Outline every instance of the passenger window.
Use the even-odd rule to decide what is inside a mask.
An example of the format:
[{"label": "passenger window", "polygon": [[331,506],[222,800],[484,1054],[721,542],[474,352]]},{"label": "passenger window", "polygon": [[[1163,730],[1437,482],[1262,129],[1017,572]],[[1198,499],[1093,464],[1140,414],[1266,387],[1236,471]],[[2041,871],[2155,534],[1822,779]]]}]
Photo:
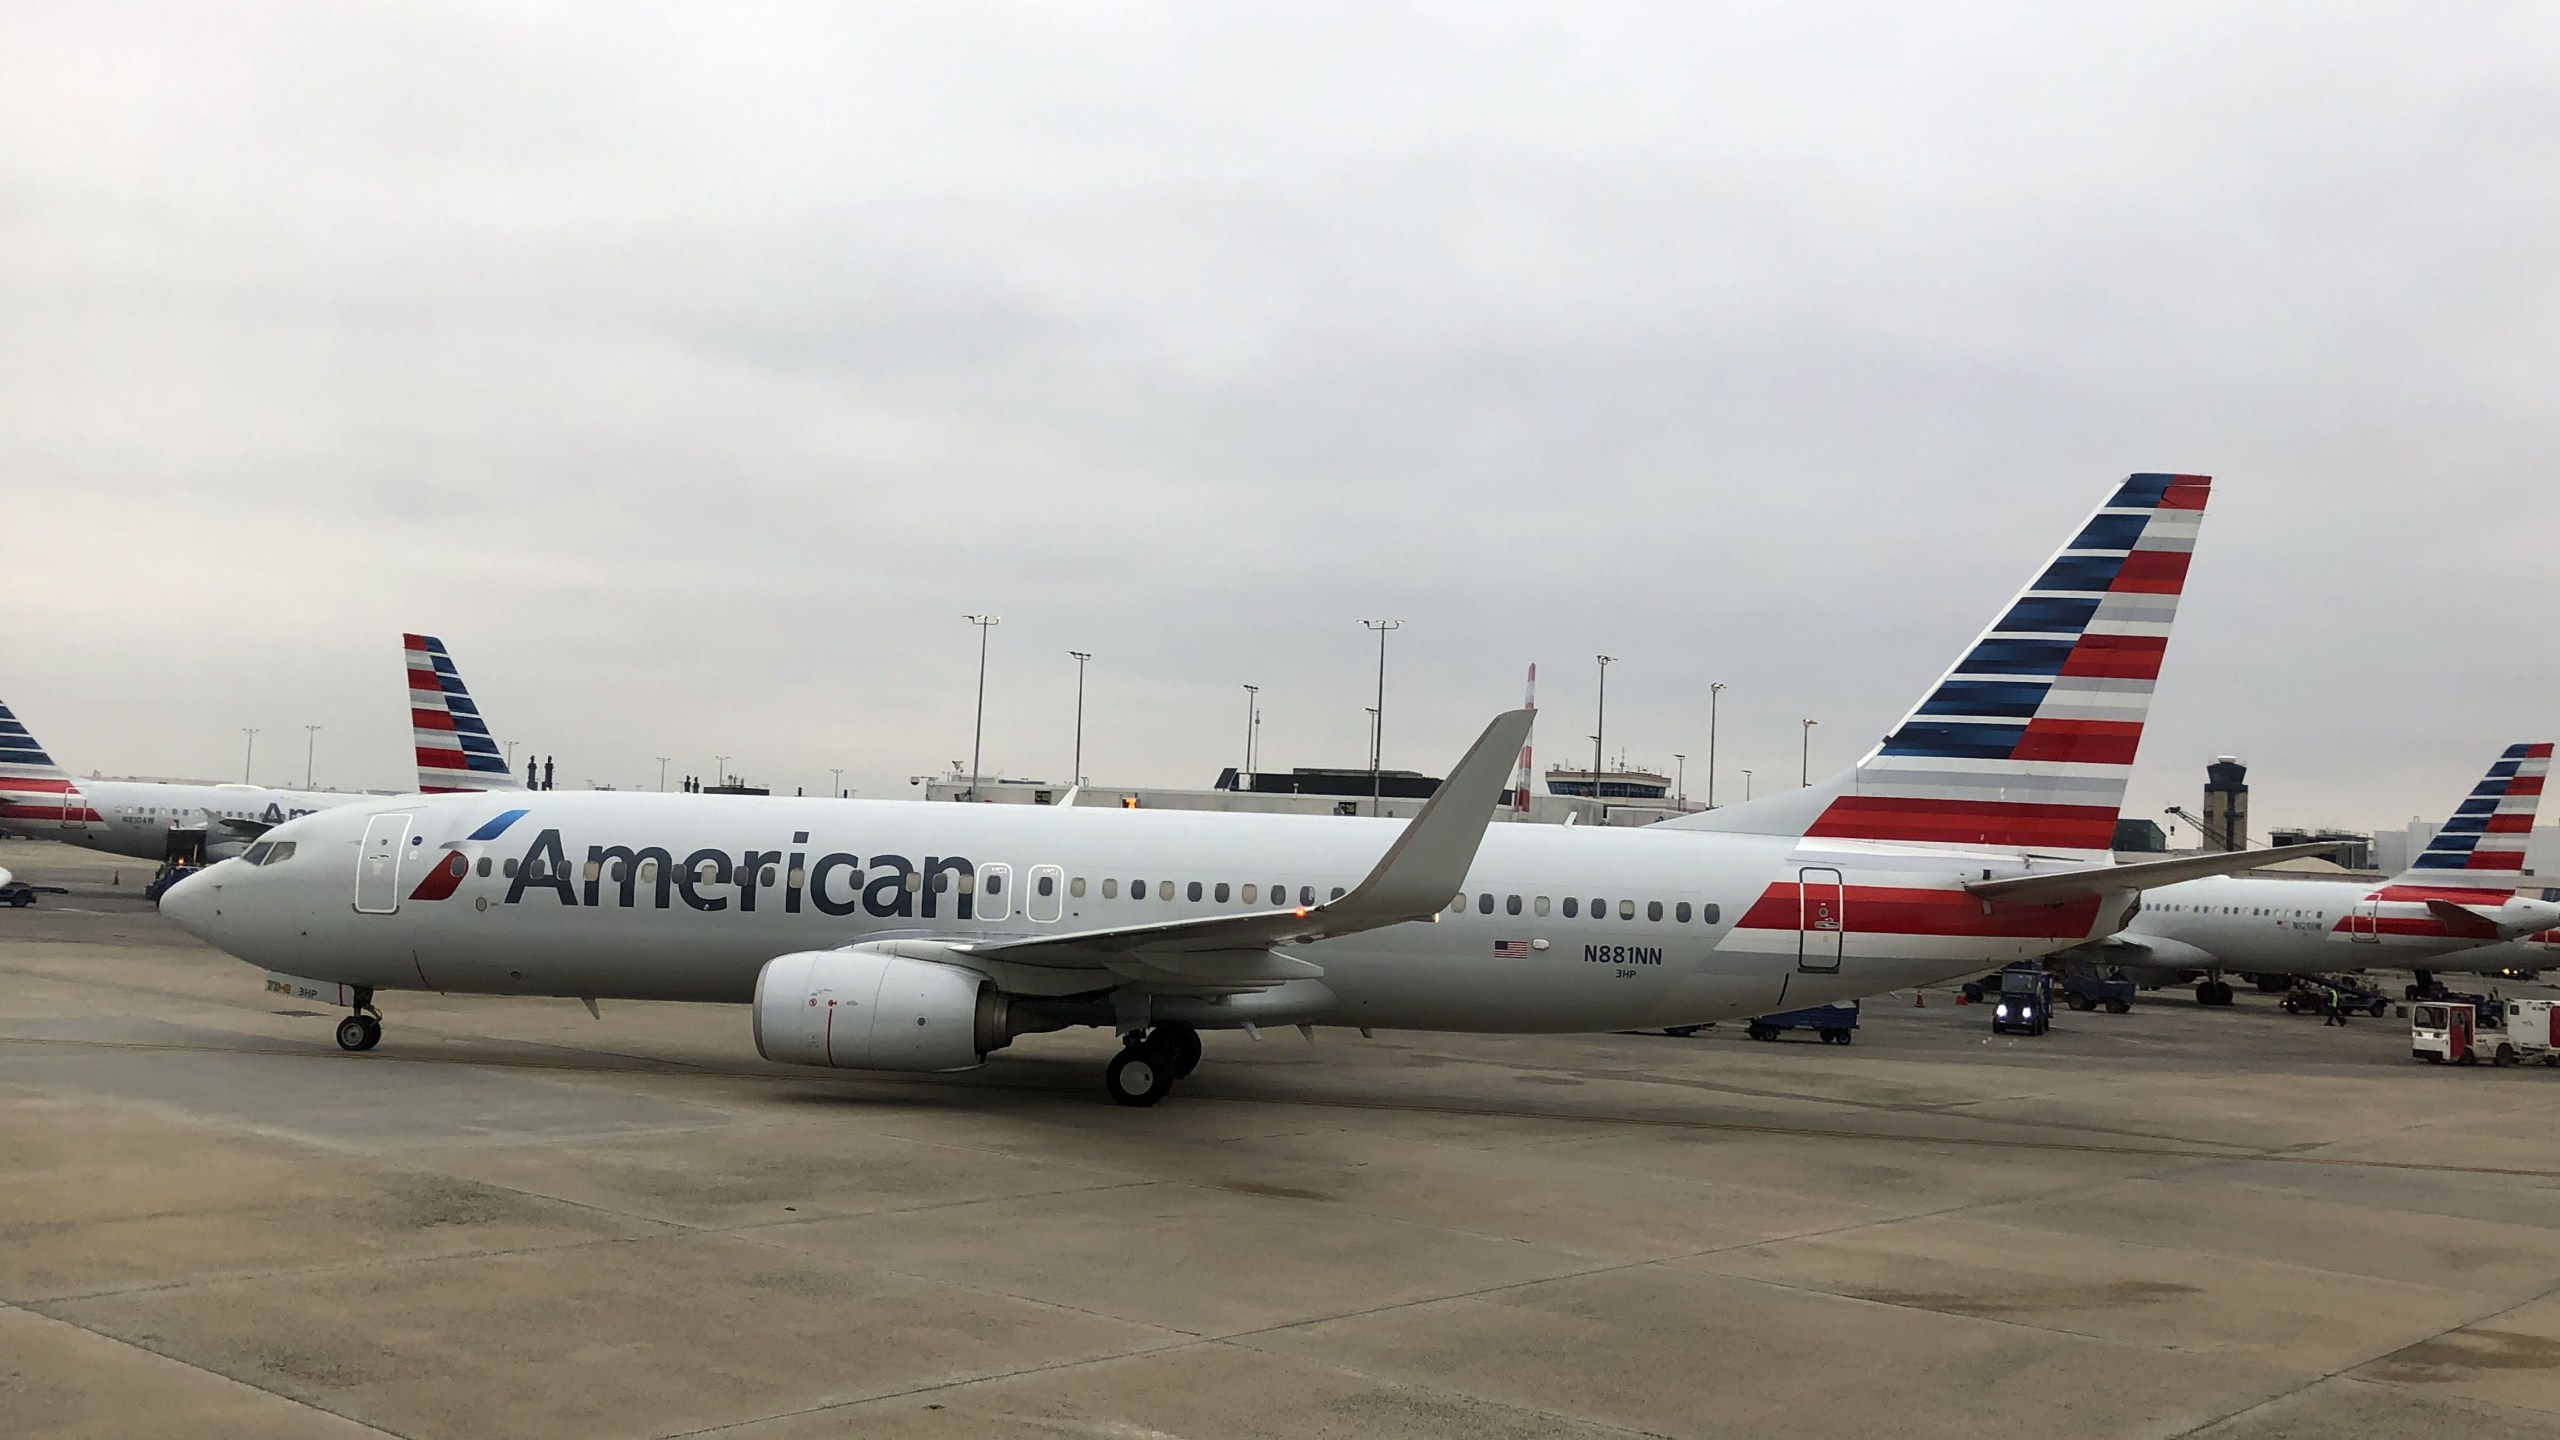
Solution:
[{"label": "passenger window", "polygon": [[584,879],[594,881],[599,879],[601,867],[598,861],[590,860],[584,865]]},{"label": "passenger window", "polygon": [[1072,879],[1069,887],[1071,898],[1083,899],[1087,893],[1087,883],[1084,877],[1079,876]]},{"label": "passenger window", "polygon": [[[762,887],[771,888],[776,884],[777,876],[776,867],[768,865],[761,869],[759,882]],[[964,884],[964,894],[966,888]]]},{"label": "passenger window", "polygon": [[1522,897],[1516,894],[1506,896],[1505,905],[1506,914],[1513,916],[1521,915],[1523,903]]},{"label": "passenger window", "polygon": [[1630,899],[1623,899],[1618,902],[1618,917],[1622,920],[1633,920],[1635,913],[1635,902]]},{"label": "passenger window", "polygon": [[1332,887],[1330,894],[1330,898],[1334,900],[1338,900],[1342,898],[1346,892],[1343,887]]},{"label": "passenger window", "polygon": [[1188,883],[1186,890],[1187,899],[1193,902],[1201,901],[1203,894],[1203,887],[1201,882],[1195,880]]},{"label": "passenger window", "polygon": [[1269,887],[1269,895],[1272,903],[1278,906],[1285,907],[1290,904],[1288,888],[1284,883],[1276,883]]},{"label": "passenger window", "polygon": [[1590,902],[1590,918],[1597,920],[1604,920],[1607,916],[1607,903],[1605,898],[1594,897]]},{"label": "passenger window", "polygon": [[1664,916],[1664,907],[1661,901],[1656,900],[1648,902],[1646,914],[1649,922],[1660,922]]},{"label": "passenger window", "polygon": [[1703,923],[1712,925],[1720,922],[1720,910],[1718,905],[1711,903],[1700,905],[1700,917]]},{"label": "passenger window", "polygon": [[1561,901],[1561,912],[1564,918],[1577,918],[1580,903],[1577,898],[1568,896]]},{"label": "passenger window", "polygon": [[1103,880],[1101,890],[1102,898],[1109,899],[1117,899],[1120,892],[1120,882],[1115,878],[1107,877]]},{"label": "passenger window", "polygon": [[1249,905],[1257,903],[1258,890],[1256,883],[1246,882],[1241,886],[1240,899],[1241,903]]},{"label": "passenger window", "polygon": [[[641,863],[638,874],[641,881],[653,884],[658,879],[659,862],[653,858]],[[484,857],[481,869],[483,875],[487,875],[487,864]]]},{"label": "passenger window", "polygon": [[1303,907],[1311,907],[1315,904],[1314,895],[1314,886],[1301,886],[1299,892],[1299,904]]},{"label": "passenger window", "polygon": [[1230,885],[1226,882],[1219,882],[1215,885],[1212,899],[1219,903],[1227,903],[1230,898]]},{"label": "passenger window", "polygon": [[1681,923],[1688,923],[1692,917],[1692,908],[1690,903],[1683,901],[1676,904],[1674,913],[1676,922]]},{"label": "passenger window", "polygon": [[1157,882],[1157,896],[1161,900],[1170,902],[1174,897],[1175,889],[1174,882],[1164,880]]},{"label": "passenger window", "polygon": [[610,871],[610,879],[617,883],[623,881],[625,870],[625,865],[623,861],[617,860],[612,863]]},{"label": "passenger window", "polygon": [[1129,896],[1134,900],[1145,900],[1148,896],[1148,883],[1142,879],[1129,882]]},{"label": "passenger window", "polygon": [[[477,874],[482,878],[489,877],[493,868],[491,858],[484,855],[478,858],[477,867]],[[654,863],[646,868],[654,870]]]},{"label": "passenger window", "polygon": [[517,876],[519,868],[519,862],[513,858],[504,860],[502,868],[503,873],[506,877],[511,879]]},{"label": "passenger window", "polygon": [[1533,903],[1533,914],[1538,917],[1546,917],[1550,912],[1551,907],[1549,897],[1542,895],[1534,897]]},{"label": "passenger window", "polygon": [[1462,892],[1452,898],[1447,908],[1452,913],[1463,913],[1466,907],[1467,901],[1466,895]]},{"label": "passenger window", "polygon": [[[984,892],[991,897],[1003,894],[1003,874],[998,872],[987,875],[985,879]],[[1054,886],[1051,877],[1044,875],[1041,879],[1042,893],[1047,895]]]},{"label": "passenger window", "polygon": [[[796,889],[806,888],[806,871],[804,867],[795,867],[789,872],[788,881],[791,888]],[[645,872],[650,868],[644,865],[642,878],[648,878]]]},{"label": "passenger window", "polygon": [[1480,914],[1491,915],[1494,909],[1494,897],[1489,891],[1479,894],[1478,903],[1478,910]]},{"label": "passenger window", "polygon": [[[1054,891],[1054,877],[1044,873],[1035,877],[1035,890],[1037,895],[1044,897],[1051,895]],[[991,885],[991,889],[997,888]]]}]

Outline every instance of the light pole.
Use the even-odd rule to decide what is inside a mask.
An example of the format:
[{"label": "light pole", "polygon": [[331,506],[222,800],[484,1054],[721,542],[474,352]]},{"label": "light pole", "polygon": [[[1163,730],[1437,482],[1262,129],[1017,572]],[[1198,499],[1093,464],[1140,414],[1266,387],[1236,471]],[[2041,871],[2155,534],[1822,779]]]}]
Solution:
[{"label": "light pole", "polygon": [[1601,654],[1596,657],[1599,668],[1599,679],[1594,738],[1595,754],[1592,776],[1592,793],[1595,803],[1599,804],[1602,818],[1606,819],[1606,806],[1601,797],[1601,774],[1603,762],[1603,738],[1605,734],[1605,687],[1607,666],[1617,658]]},{"label": "light pole", "polygon": [[976,720],[974,728],[970,786],[966,798],[972,801],[977,799],[975,792],[980,780],[983,730],[983,717],[988,639],[988,633],[1002,618],[992,614],[977,613],[964,615],[964,619],[980,629],[981,649],[977,690]]},{"label": "light pole", "polygon": [[514,774],[513,759],[513,753],[516,746],[519,742],[511,739],[505,742],[506,752],[506,762],[510,774]]},{"label": "light pole", "polygon": [[1244,750],[1243,767],[1239,773],[1238,789],[1242,791],[1251,788],[1254,762],[1253,755],[1253,743],[1257,718],[1258,686],[1245,683],[1242,687],[1248,695],[1246,739]]},{"label": "light pole", "polygon": [[1081,743],[1084,712],[1085,678],[1086,665],[1092,657],[1091,652],[1067,651],[1077,661],[1077,691],[1074,734],[1074,762],[1071,774],[1071,786],[1081,786],[1084,780],[1081,764]]},{"label": "light pole", "polygon": [[672,757],[659,756],[655,758],[660,767],[658,791],[663,794],[666,769]]},{"label": "light pole", "polygon": [[1751,769],[1746,768],[1741,770],[1746,786],[1746,802],[1750,801],[1752,793],[1751,786],[1753,773]]},{"label": "light pole", "polygon": [[831,767],[831,798],[843,798],[843,788],[841,784],[841,776],[843,772],[841,767]]},{"label": "light pole", "polygon": [[1373,788],[1373,817],[1382,814],[1380,773],[1382,764],[1383,730],[1383,701],[1387,635],[1402,626],[1401,620],[1364,620],[1360,623],[1376,632],[1379,643],[1376,696],[1377,702],[1374,713],[1371,761]]},{"label": "light pole", "polygon": [[1819,722],[1810,718],[1801,720],[1802,732],[1802,742],[1800,786],[1809,786],[1809,755],[1810,731]]},{"label": "light pole", "polygon": [[1711,810],[1715,806],[1717,724],[1718,699],[1726,684],[1715,681],[1710,688],[1710,747],[1707,758],[1707,782],[1706,807]]},{"label": "light pole", "polygon": [[306,758],[306,790],[313,788],[314,760],[316,753],[316,734],[323,726],[315,724],[306,724],[307,739]]},{"label": "light pole", "polygon": [[244,754],[244,770],[243,783],[250,783],[250,770],[254,755],[254,738],[258,731],[256,727],[243,727],[243,732],[247,737],[246,750]]},{"label": "light pole", "polygon": [[1685,806],[1685,755],[1675,751],[1676,776],[1675,781],[1675,801]]},{"label": "light pole", "polygon": [[726,769],[726,760],[731,757],[724,755],[716,755],[714,784],[718,786],[726,786],[728,781]]}]

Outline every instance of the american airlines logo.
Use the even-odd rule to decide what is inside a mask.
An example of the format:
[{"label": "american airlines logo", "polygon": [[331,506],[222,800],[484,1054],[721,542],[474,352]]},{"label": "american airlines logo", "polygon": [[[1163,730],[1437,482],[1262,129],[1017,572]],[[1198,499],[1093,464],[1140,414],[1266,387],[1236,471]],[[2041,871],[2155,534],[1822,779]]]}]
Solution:
[{"label": "american airlines logo", "polygon": [[[697,849],[681,857],[662,845],[589,845],[582,864],[573,867],[558,829],[541,829],[520,857],[506,864],[507,890],[501,904],[516,905],[548,897],[565,906],[669,909],[677,904],[702,912],[753,912],[777,902],[787,915],[812,910],[823,915],[939,918],[945,900],[954,919],[974,918],[977,865],[965,856],[925,856],[920,862],[899,854],[859,855],[838,850],[811,857],[805,849]],[[408,898],[419,901],[448,900],[474,869],[472,858],[457,850],[440,860]],[[490,839],[524,812],[518,811],[474,832],[472,839]],[[805,846],[809,831],[793,834],[792,846]]]}]

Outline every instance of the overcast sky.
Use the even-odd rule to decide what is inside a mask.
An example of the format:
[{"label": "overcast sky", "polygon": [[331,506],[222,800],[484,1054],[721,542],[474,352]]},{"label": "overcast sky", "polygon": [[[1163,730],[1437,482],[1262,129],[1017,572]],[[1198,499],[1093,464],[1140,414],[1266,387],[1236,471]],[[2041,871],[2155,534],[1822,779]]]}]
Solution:
[{"label": "overcast sky", "polygon": [[2560,7],[2481,5],[1430,6],[87,4],[0,11],[0,522],[9,607],[0,695],[75,770],[236,778],[254,725],[259,780],[299,783],[311,723],[322,784],[412,784],[397,634],[442,634],[501,736],[560,757],[560,783],[642,784],[731,762],[755,782],[889,794],[969,753],[976,646],[963,611],[993,611],[985,768],[1055,778],[1070,770],[1075,649],[1091,650],[1085,769],[1101,783],[1204,784],[1242,752],[1245,683],[1263,687],[1265,765],[1363,764],[1375,652],[1359,619],[1390,616],[1386,763],[1439,772],[1540,664],[1541,761],[1588,755],[1595,652],[1611,653],[1610,747],[1704,783],[1707,685],[1724,681],[1721,797],[1796,779],[1799,717],[1814,717],[1817,774],[1871,745],[2125,472],[2196,470],[2219,478],[2129,809],[2190,803],[2214,753],[2251,761],[2260,825],[2441,818],[2500,745],[2560,733],[2554,650],[2553,368],[2560,312]]}]

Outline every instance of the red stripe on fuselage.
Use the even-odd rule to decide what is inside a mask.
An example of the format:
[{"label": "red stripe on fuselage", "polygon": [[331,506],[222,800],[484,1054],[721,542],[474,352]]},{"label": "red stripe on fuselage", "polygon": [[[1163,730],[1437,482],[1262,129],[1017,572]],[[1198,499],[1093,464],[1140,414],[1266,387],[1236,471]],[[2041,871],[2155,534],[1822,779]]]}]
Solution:
[{"label": "red stripe on fuselage", "polygon": [[2191,552],[2184,551],[2135,549],[2127,555],[2109,589],[2113,592],[2180,594],[2192,557]]},{"label": "red stripe on fuselage", "polygon": [[61,794],[77,793],[75,783],[67,778],[42,776],[0,776],[0,793],[28,793]]},{"label": "red stripe on fuselage", "polygon": [[2368,901],[2423,903],[2429,900],[2444,900],[2459,904],[2501,903],[2513,897],[2514,889],[2476,888],[2414,884],[2390,884],[2365,896]]},{"label": "red stripe on fuselage", "polygon": [[2143,730],[2141,722],[2038,718],[2030,722],[2010,756],[2014,760],[2128,765],[2133,762]]},{"label": "red stripe on fuselage", "polygon": [[1810,837],[1985,845],[2012,848],[2111,849],[2117,810],[2111,807],[1945,800],[1880,796],[1842,796],[1834,800],[1806,833]]},{"label": "red stripe on fuselage", "polygon": [[2166,637],[2107,634],[2083,634],[2069,654],[2059,674],[2066,677],[2156,679],[2165,651]]},{"label": "red stripe on fuselage", "polygon": [[[1908,935],[2075,939],[2086,937],[2096,922],[2100,902],[2094,895],[2062,905],[1986,903],[1967,891],[1851,885],[1842,888],[1842,928],[1848,933]],[[1741,929],[1798,930],[1804,919],[1798,883],[1773,882],[1739,922]],[[1828,904],[1834,890],[1828,885],[1807,885],[1815,905]]]}]

